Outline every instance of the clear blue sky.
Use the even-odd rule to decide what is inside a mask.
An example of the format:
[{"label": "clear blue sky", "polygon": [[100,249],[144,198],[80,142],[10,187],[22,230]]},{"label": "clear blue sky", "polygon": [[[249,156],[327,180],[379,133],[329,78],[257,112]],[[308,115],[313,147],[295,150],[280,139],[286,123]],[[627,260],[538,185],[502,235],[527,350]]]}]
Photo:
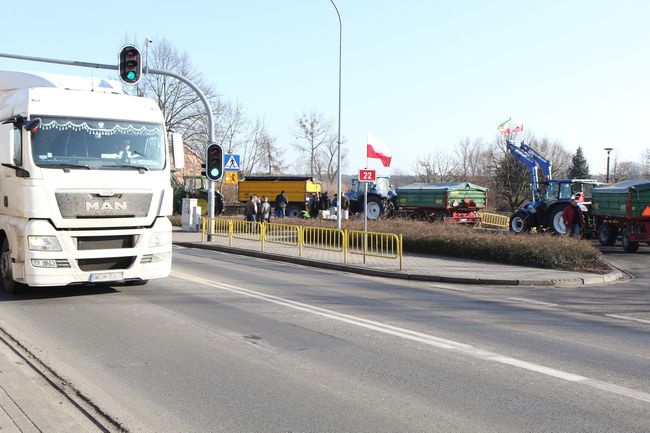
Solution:
[{"label": "clear blue sky", "polygon": [[[650,31],[650,3],[646,0],[552,0],[508,1],[336,0],[343,22],[343,62],[342,133],[348,140],[350,159],[344,173],[353,173],[365,165],[365,144],[367,131],[384,141],[394,157],[392,167],[379,171],[389,175],[394,167],[409,173],[418,157],[438,151],[452,152],[459,140],[468,136],[494,140],[497,124],[509,117],[537,134],[560,142],[573,153],[580,144],[587,155],[592,173],[604,173],[606,157],[603,147],[613,147],[612,157],[633,161],[641,150],[650,147]],[[243,105],[251,117],[265,116],[271,132],[289,152],[296,117],[303,111],[317,110],[336,123],[338,102],[338,20],[330,0],[252,0],[196,2],[159,1],[153,2],[116,0],[103,3],[63,0],[54,3],[38,0],[5,16],[0,52],[113,64],[126,34],[140,47],[145,36],[155,40],[167,39],[177,50],[187,53],[196,69],[224,96]],[[1,69],[42,70],[78,74],[84,71],[40,63],[30,63],[0,59]]]}]

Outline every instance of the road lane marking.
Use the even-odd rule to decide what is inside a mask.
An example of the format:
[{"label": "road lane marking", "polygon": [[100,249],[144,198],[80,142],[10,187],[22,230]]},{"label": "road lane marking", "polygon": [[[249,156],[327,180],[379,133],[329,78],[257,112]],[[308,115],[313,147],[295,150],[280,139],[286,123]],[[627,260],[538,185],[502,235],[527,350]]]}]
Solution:
[{"label": "road lane marking", "polygon": [[509,300],[513,300],[519,302],[532,304],[536,305],[554,307],[558,307],[559,305],[557,304],[540,301],[525,298],[511,297],[510,297],[506,299]]},{"label": "road lane marking", "polygon": [[436,336],[354,316],[272,295],[224,283],[219,283],[202,278],[174,271],[171,275],[178,278],[216,288],[225,291],[231,292],[309,313],[368,329],[421,343],[438,348],[456,352],[478,359],[515,367],[574,383],[579,383],[594,388],[645,402],[650,404],[650,393],[643,392],[565,371],[483,350],[470,345]]},{"label": "road lane marking", "polygon": [[622,315],[610,314],[606,314],[605,316],[622,320],[631,321],[632,321],[645,324],[650,324],[650,320],[639,319],[637,318]]}]

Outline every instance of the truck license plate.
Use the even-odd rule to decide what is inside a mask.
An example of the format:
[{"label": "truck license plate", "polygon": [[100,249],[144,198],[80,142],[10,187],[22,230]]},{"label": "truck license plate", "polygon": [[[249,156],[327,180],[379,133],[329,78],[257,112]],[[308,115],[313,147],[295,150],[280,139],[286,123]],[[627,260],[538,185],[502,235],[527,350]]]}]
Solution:
[{"label": "truck license plate", "polygon": [[96,273],[90,274],[89,278],[89,282],[101,282],[114,281],[118,281],[123,279],[123,272],[112,272],[110,273]]}]

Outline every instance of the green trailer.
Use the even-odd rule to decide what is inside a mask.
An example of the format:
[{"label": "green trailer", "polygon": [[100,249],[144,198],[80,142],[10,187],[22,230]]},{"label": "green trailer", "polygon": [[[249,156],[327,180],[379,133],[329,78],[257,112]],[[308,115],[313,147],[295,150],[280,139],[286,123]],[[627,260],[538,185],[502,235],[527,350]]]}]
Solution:
[{"label": "green trailer", "polygon": [[640,242],[650,243],[650,179],[642,179],[640,180],[630,180],[602,187],[594,188],[592,192],[592,205],[591,210],[593,221],[598,231],[599,242],[603,245],[613,245],[620,235],[624,250],[628,252],[637,251]]},{"label": "green trailer", "polygon": [[487,207],[487,188],[467,182],[448,182],[446,183],[414,183],[398,188],[396,200],[397,215],[408,218],[430,221],[472,223],[480,222],[477,211]]}]

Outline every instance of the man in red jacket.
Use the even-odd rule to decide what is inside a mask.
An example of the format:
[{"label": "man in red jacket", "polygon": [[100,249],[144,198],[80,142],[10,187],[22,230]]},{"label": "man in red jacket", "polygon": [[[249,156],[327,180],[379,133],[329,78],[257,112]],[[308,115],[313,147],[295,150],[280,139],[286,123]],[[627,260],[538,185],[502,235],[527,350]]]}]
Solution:
[{"label": "man in red jacket", "polygon": [[584,224],[584,217],[580,208],[579,207],[576,199],[572,198],[569,206],[564,209],[562,213],[562,217],[566,228],[565,234],[573,236],[579,237],[581,232],[581,228]]}]

